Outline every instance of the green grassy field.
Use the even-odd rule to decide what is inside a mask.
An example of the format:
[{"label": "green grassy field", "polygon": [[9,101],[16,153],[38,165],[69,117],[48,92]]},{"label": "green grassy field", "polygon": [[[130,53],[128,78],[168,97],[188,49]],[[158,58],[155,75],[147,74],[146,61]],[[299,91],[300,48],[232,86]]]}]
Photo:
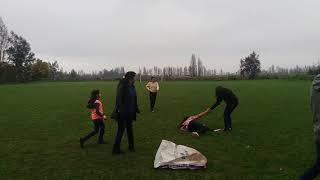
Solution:
[{"label": "green grassy field", "polygon": [[[108,118],[106,122],[106,131],[105,138],[108,144],[98,146],[96,137],[89,140],[84,149],[80,149],[78,139],[92,129],[88,111],[85,107],[91,89],[98,88],[102,91],[104,106],[109,115],[114,105],[116,82],[67,82],[37,83],[18,85],[0,85],[0,179],[140,179],[215,179],[219,180],[228,179],[261,179],[290,180],[295,179],[308,167],[313,163],[314,151],[311,118],[309,107],[309,81],[262,80],[260,81],[239,81],[217,82],[204,81],[184,82],[167,82],[161,83],[161,91],[158,96],[156,113],[149,112],[148,95],[144,88],[144,84],[136,83],[141,112],[135,125],[136,153],[127,153],[121,156],[110,155],[116,129],[116,123]],[[192,138],[190,134],[181,133],[177,129],[177,124],[184,116],[199,112],[203,110],[214,102],[213,88],[218,85],[222,85],[232,89],[239,96],[240,104],[233,115],[233,125],[234,129],[232,133],[207,134],[198,139]],[[208,160],[208,168],[204,170],[159,170],[153,169],[153,163],[156,151],[162,139],[168,140],[195,148],[205,155]],[[212,128],[221,128],[223,124],[223,110],[224,105],[201,120]],[[127,151],[127,139],[125,134],[122,149]]]}]

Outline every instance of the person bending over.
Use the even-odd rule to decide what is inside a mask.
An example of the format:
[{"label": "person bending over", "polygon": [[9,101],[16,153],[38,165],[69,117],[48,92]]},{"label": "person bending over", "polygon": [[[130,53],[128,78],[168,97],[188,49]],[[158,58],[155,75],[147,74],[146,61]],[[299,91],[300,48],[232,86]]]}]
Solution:
[{"label": "person bending over", "polygon": [[216,107],[220,105],[223,100],[226,104],[226,106],[224,112],[224,131],[231,131],[232,129],[232,122],[231,115],[235,108],[238,106],[239,102],[237,96],[230,90],[221,86],[217,86],[215,91],[216,95],[216,103],[212,105],[210,109],[211,111],[215,109]]}]

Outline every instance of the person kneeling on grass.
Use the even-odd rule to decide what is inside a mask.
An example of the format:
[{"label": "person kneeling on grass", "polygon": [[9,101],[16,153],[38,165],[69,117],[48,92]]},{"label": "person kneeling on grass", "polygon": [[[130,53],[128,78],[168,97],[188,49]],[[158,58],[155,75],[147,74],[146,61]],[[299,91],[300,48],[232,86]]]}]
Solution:
[{"label": "person kneeling on grass", "polygon": [[193,136],[198,137],[200,137],[199,133],[200,134],[202,134],[208,131],[214,131],[214,130],[208,127],[204,124],[201,123],[197,121],[209,112],[212,111],[208,108],[207,110],[201,113],[196,115],[190,116],[185,117],[179,125],[178,127],[181,131],[190,132],[191,132]]},{"label": "person kneeling on grass", "polygon": [[104,119],[105,121],[106,117],[103,113],[103,105],[101,101],[99,100],[101,96],[100,91],[98,90],[94,90],[91,92],[91,96],[88,102],[87,107],[88,108],[91,110],[91,118],[94,125],[94,127],[93,131],[92,131],[85,136],[80,138],[80,145],[82,149],[84,146],[84,142],[99,132],[100,132],[98,142],[100,144],[105,144],[103,138],[105,130],[105,125],[103,121]]}]

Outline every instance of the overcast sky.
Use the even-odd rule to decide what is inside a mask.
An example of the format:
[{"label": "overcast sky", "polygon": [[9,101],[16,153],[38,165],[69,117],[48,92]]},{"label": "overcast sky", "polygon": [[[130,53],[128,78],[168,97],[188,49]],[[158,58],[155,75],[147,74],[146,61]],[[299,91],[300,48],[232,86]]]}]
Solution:
[{"label": "overcast sky", "polygon": [[177,0],[0,0],[0,15],[9,29],[14,31],[27,39],[36,55],[49,61],[56,60],[67,70],[74,68],[87,71],[107,69],[117,66],[124,66],[128,69],[136,69],[140,66],[188,65],[192,52],[201,58],[208,67],[232,72],[238,70],[240,58],[247,56],[254,50],[259,53],[263,69],[273,65],[288,66],[311,64],[317,62],[320,58],[320,0],[314,0]]}]

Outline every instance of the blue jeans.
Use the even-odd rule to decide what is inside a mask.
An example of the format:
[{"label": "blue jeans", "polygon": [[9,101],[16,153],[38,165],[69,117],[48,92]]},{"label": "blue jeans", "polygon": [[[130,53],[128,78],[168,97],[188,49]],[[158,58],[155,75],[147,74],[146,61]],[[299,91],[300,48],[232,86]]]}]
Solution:
[{"label": "blue jeans", "polygon": [[300,178],[300,180],[313,180],[320,172],[320,142],[317,142],[316,140],[316,153],[317,157],[315,158],[317,158],[315,164],[303,174]]}]

